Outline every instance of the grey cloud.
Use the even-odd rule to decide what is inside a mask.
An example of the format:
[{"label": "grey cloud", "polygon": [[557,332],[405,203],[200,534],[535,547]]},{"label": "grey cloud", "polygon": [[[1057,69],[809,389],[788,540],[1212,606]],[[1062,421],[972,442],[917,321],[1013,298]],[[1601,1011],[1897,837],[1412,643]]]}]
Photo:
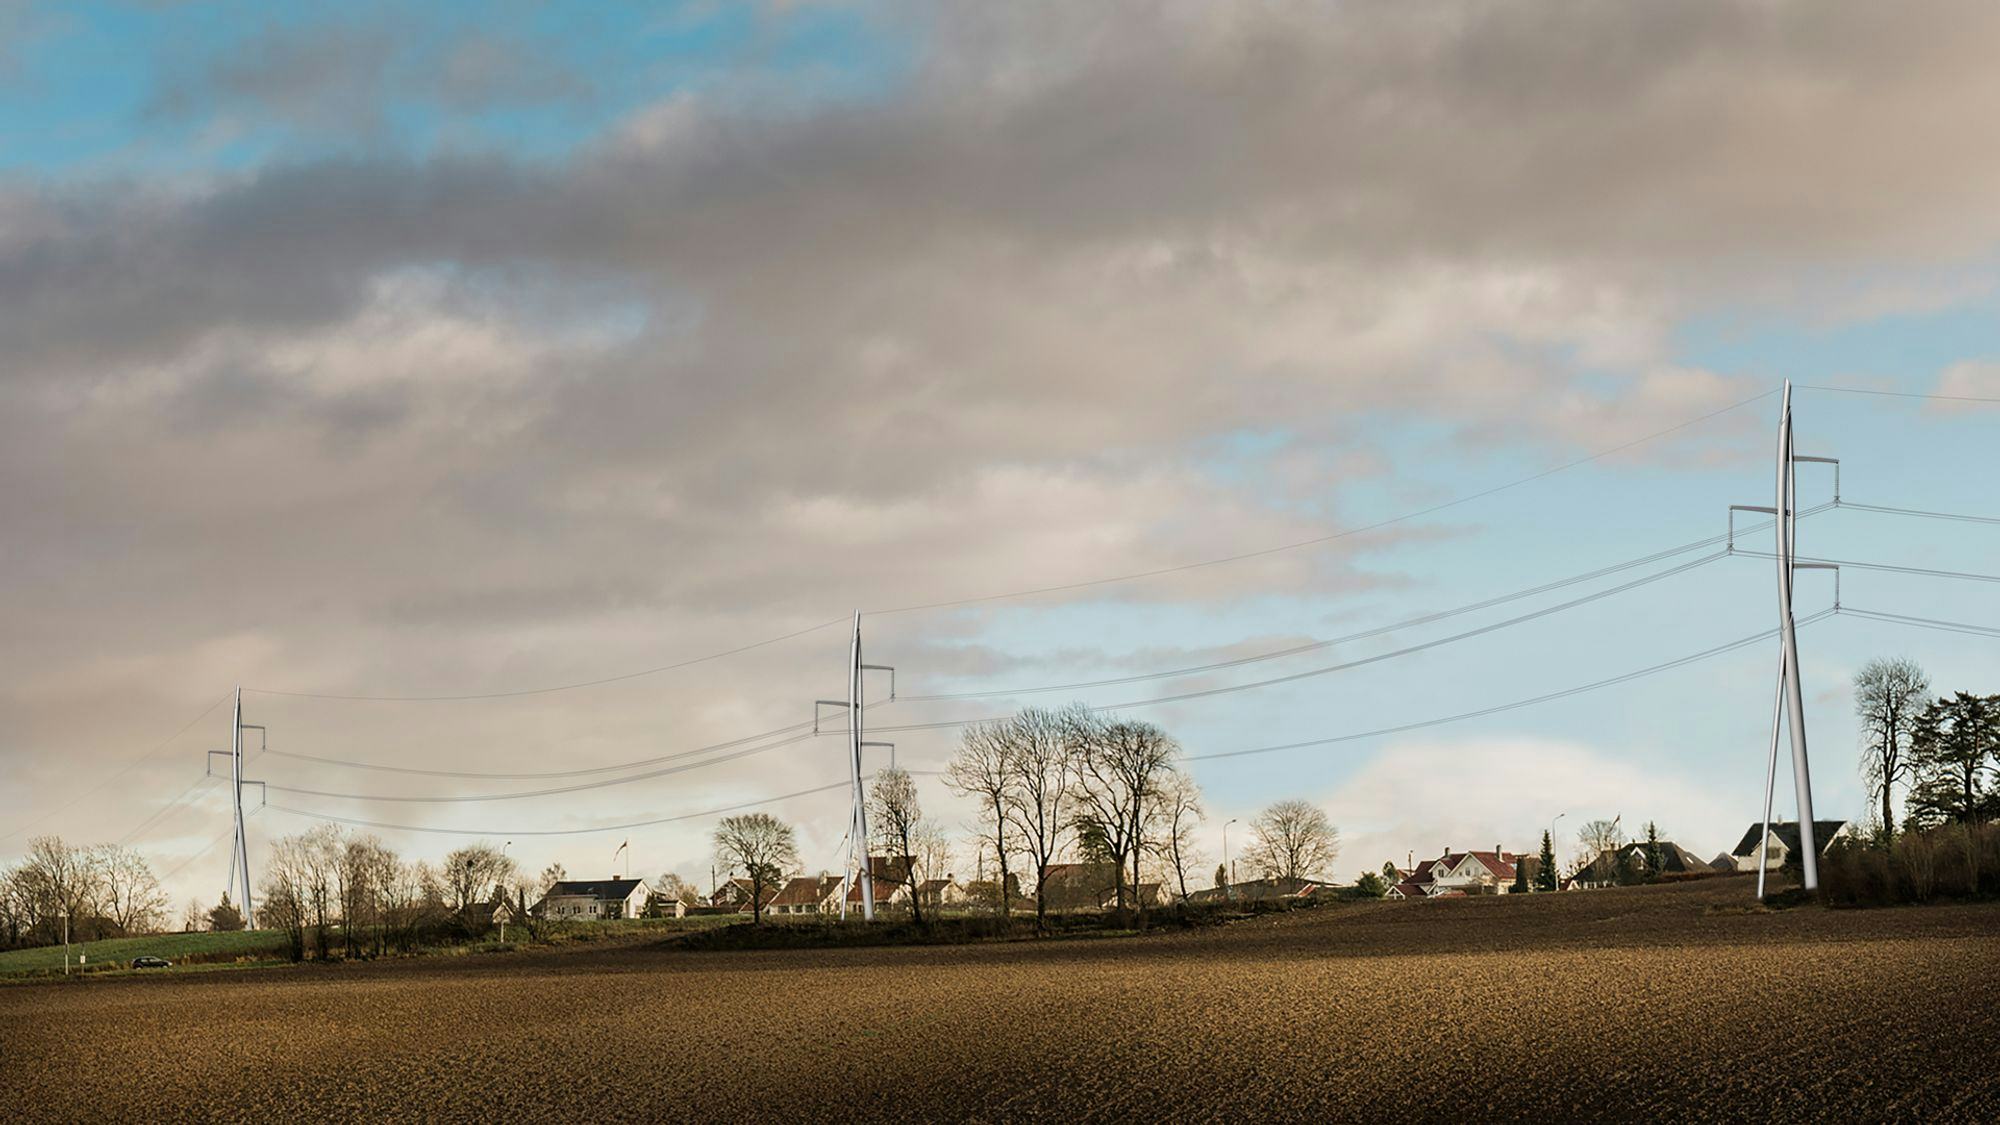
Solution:
[{"label": "grey cloud", "polygon": [[[1090,578],[1326,534],[1348,516],[1340,486],[1382,468],[1339,459],[1395,417],[1435,420],[1464,442],[1531,446],[1554,461],[1744,397],[1733,381],[1674,367],[1662,341],[1674,317],[1738,294],[1797,301],[1831,277],[1890,277],[1991,248],[2000,158],[1978,143],[2000,98],[1990,6],[1941,3],[1928,19],[1863,4],[1363,4],[1230,6],[965,5],[910,15],[929,52],[907,89],[788,113],[686,95],[649,109],[566,160],[302,158],[171,190],[137,181],[15,184],[0,207],[0,466],[6,473],[7,749],[33,757],[33,784],[53,784],[65,713],[124,700],[149,714],[232,682],[436,692],[586,678],[797,628],[846,610]],[[666,685],[623,719],[559,698],[520,728],[574,737],[578,761],[603,762],[792,721],[843,651],[836,635]],[[1076,594],[1215,604],[1249,595],[1374,588],[1370,554],[1426,532],[1410,528],[1207,573]],[[361,32],[284,73],[268,60],[205,75],[173,104],[311,117],[346,90],[377,93],[375,46]],[[1276,462],[1329,497],[1311,507],[1191,468],[1192,454],[1239,430],[1285,433],[1328,459]],[[438,714],[311,735],[363,758],[462,737],[532,758],[505,721]],[[122,719],[90,739],[83,757],[118,761],[146,724]],[[453,98],[503,97],[485,82],[474,59]],[[293,730],[329,730],[299,704]]]}]

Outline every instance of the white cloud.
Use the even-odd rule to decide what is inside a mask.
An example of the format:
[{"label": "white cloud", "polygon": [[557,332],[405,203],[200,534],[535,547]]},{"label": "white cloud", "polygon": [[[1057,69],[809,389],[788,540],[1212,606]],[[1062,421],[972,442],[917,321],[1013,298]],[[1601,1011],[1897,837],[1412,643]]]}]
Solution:
[{"label": "white cloud", "polygon": [[1340,867],[1343,879],[1392,859],[1401,867],[1412,852],[1418,861],[1452,850],[1502,848],[1533,852],[1552,817],[1567,814],[1557,825],[1557,858],[1568,863],[1576,848],[1574,830],[1587,820],[1622,815],[1625,833],[1639,837],[1647,820],[1657,822],[1664,836],[1706,859],[1734,845],[1744,826],[1741,810],[1755,807],[1761,795],[1726,793],[1723,782],[1688,776],[1653,746],[1614,752],[1567,741],[1512,737],[1451,742],[1396,743],[1385,748],[1334,792],[1318,800],[1343,833]]}]

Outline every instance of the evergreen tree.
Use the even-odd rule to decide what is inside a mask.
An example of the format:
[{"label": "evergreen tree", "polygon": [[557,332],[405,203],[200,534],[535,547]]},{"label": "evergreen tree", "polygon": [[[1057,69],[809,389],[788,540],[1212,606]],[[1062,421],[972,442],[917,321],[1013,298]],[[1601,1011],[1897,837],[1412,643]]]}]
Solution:
[{"label": "evergreen tree", "polygon": [[1937,699],[1918,715],[1911,740],[1912,768],[1918,780],[1908,802],[1909,820],[1916,827],[1980,820],[1990,800],[1984,783],[1985,775],[2000,766],[2000,700],[1961,692]]},{"label": "evergreen tree", "polygon": [[1227,866],[1224,864],[1219,863],[1215,871],[1214,882],[1215,887],[1221,889],[1226,889],[1228,885]]},{"label": "evergreen tree", "polygon": [[1536,890],[1553,891],[1558,887],[1552,840],[1549,832],[1545,830],[1541,846],[1536,883]]},{"label": "evergreen tree", "polygon": [[245,928],[245,921],[240,911],[230,903],[227,893],[221,899],[218,905],[211,910],[208,915],[211,930],[217,932],[239,931]]},{"label": "evergreen tree", "polygon": [[1646,826],[1646,867],[1645,878],[1649,881],[1656,880],[1663,872],[1664,854],[1661,846],[1656,823],[1649,820]]}]

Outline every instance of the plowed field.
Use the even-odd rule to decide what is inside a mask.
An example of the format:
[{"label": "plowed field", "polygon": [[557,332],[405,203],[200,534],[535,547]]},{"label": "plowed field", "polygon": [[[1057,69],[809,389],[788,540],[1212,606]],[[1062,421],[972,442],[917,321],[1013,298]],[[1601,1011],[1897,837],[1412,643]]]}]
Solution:
[{"label": "plowed field", "polygon": [[22,985],[0,988],[0,1111],[14,1120],[616,1120],[771,1118],[798,1120],[1540,1119],[2000,1120],[2000,905],[1733,915],[1710,910],[1748,895],[1740,879],[1689,886],[1329,908],[1202,931],[1124,939],[807,952],[694,953],[649,947]]}]

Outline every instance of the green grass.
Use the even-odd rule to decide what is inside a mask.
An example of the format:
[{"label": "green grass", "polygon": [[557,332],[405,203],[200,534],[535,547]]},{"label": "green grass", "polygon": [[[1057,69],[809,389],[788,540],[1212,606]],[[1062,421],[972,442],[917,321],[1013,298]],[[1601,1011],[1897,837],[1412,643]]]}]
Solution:
[{"label": "green grass", "polygon": [[[281,932],[269,930],[158,935],[110,939],[72,945],[70,950],[73,967],[79,952],[87,957],[86,967],[93,969],[100,965],[127,965],[132,958],[145,955],[159,956],[178,963],[188,959],[216,960],[241,957],[260,958],[284,956],[285,937]],[[63,945],[0,952],[0,975],[61,972],[64,961]]]}]

